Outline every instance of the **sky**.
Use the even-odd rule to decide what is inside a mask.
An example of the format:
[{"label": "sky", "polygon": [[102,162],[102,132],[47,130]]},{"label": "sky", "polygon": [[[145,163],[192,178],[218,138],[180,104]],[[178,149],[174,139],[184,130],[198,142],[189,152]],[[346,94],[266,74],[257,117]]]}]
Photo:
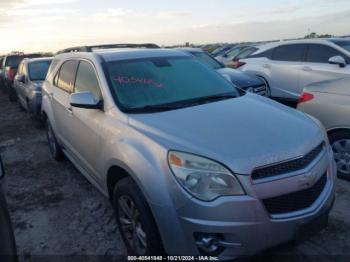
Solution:
[{"label": "sky", "polygon": [[149,42],[165,45],[181,44],[188,42],[199,44],[221,42],[262,41],[301,37],[310,32],[315,32],[319,34],[350,35],[350,0],[344,0],[198,0],[101,0],[0,0],[0,54],[12,51],[37,52],[55,51],[72,46],[81,45],[109,43],[134,43]]}]

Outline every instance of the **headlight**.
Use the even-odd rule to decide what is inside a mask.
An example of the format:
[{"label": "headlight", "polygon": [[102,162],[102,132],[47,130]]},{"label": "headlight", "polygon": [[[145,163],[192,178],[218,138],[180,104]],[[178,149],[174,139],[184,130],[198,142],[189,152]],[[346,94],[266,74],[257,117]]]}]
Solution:
[{"label": "headlight", "polygon": [[211,201],[221,196],[236,195],[244,195],[243,189],[236,177],[226,168],[220,164],[206,158],[182,152],[170,151],[168,155],[168,160],[170,168],[178,181],[190,194],[201,200],[207,201]]}]

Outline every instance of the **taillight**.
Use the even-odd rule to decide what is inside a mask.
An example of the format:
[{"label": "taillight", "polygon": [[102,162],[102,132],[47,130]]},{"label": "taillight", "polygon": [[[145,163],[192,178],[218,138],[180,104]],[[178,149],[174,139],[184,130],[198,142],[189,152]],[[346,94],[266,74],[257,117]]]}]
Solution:
[{"label": "taillight", "polygon": [[245,62],[235,61],[234,61],[232,65],[233,68],[236,69],[246,64]]},{"label": "taillight", "polygon": [[9,71],[9,79],[12,81],[14,81],[16,73],[17,73],[17,70],[13,68],[12,67]]},{"label": "taillight", "polygon": [[314,95],[306,92],[304,92],[300,95],[298,103],[300,104],[301,103],[307,102],[313,99],[314,97]]}]

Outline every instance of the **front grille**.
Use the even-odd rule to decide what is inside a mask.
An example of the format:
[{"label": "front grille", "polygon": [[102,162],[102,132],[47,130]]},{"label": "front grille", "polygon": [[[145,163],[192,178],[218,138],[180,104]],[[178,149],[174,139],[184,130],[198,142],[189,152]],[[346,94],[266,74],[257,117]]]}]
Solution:
[{"label": "front grille", "polygon": [[266,178],[284,174],[296,171],[304,168],[308,166],[321,152],[324,144],[322,143],[306,155],[303,157],[293,160],[265,167],[259,168],[253,171],[252,175],[252,179],[254,180]]},{"label": "front grille", "polygon": [[322,192],[327,182],[327,173],[325,173],[318,181],[315,185],[310,188],[300,191],[280,196],[263,200],[266,209],[269,213],[274,215],[292,212],[308,208],[315,202]]}]

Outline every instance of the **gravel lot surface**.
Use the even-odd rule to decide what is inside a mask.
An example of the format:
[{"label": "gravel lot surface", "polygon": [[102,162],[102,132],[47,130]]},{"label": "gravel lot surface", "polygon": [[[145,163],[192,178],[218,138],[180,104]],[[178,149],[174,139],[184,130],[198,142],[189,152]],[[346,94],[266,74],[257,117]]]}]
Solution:
[{"label": "gravel lot surface", "polygon": [[[29,117],[25,112],[21,112],[17,104],[11,104],[5,95],[0,92],[0,152],[3,158],[7,174],[3,184],[14,226],[20,261],[116,261],[125,260],[125,249],[116,225],[112,208],[108,200],[87,181],[73,166],[68,160],[58,163],[51,159],[44,130],[35,128]],[[350,261],[350,182],[337,180],[337,201],[331,214],[329,227],[301,245],[278,248],[254,260],[279,261]]]}]

